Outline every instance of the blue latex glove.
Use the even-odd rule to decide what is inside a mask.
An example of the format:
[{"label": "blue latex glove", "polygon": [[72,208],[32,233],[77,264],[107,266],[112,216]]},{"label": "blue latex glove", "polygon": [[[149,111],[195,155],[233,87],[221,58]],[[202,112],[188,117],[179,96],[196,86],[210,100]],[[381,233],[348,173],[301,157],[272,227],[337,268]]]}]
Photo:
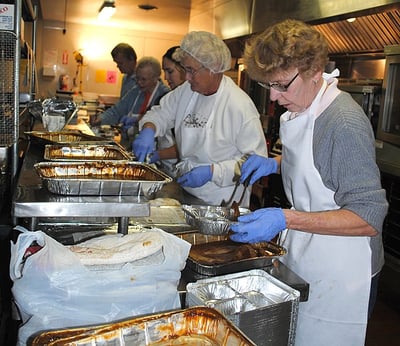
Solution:
[{"label": "blue latex glove", "polygon": [[149,163],[155,163],[159,161],[160,161],[160,157],[158,151],[153,151],[150,155],[150,159]]},{"label": "blue latex glove", "polygon": [[281,208],[265,208],[263,209],[259,209],[251,213],[243,215],[238,218],[239,223],[232,224],[230,228],[235,233],[229,236],[232,241],[246,243],[256,243],[264,241],[269,241],[275,237],[278,233],[286,228],[286,220],[283,212]]},{"label": "blue latex glove", "polygon": [[181,186],[186,187],[190,187],[194,188],[202,186],[206,183],[211,180],[212,176],[212,172],[211,165],[207,165],[209,166],[201,166],[193,168],[191,171],[183,175],[177,179],[177,181]]},{"label": "blue latex glove", "polygon": [[134,141],[132,145],[133,152],[137,158],[139,162],[144,162],[148,154],[152,153],[154,149],[155,141],[154,137],[155,133],[155,131],[151,128],[143,128],[141,132],[139,134]]},{"label": "blue latex glove", "polygon": [[271,158],[267,158],[254,154],[253,154],[242,164],[241,171],[240,183],[244,183],[245,179],[252,175],[249,183],[251,185],[255,183],[259,179],[264,176],[268,176],[272,173],[277,173],[278,169],[278,163],[275,159]]},{"label": "blue latex glove", "polygon": [[138,119],[137,115],[130,116],[132,115],[126,115],[121,118],[120,123],[122,124],[122,128],[125,132],[126,131],[134,125],[138,120]]}]

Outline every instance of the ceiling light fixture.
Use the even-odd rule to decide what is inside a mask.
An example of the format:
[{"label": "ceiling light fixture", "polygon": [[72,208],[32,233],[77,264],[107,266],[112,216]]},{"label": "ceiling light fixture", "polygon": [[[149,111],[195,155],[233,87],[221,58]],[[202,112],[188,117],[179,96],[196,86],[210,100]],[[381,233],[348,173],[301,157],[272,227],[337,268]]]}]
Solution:
[{"label": "ceiling light fixture", "polygon": [[109,1],[105,0],[99,10],[98,19],[101,20],[107,20],[111,18],[114,14],[116,10],[116,8],[114,2],[115,1]]},{"label": "ceiling light fixture", "polygon": [[351,17],[353,18],[349,18],[348,17],[347,22],[351,23],[357,20],[355,19],[357,18]]}]

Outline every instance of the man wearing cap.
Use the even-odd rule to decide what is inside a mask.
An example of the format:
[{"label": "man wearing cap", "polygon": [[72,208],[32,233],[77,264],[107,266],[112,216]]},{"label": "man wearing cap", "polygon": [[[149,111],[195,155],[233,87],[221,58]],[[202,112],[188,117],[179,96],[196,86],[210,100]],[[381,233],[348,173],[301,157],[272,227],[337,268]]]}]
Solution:
[{"label": "man wearing cap", "polygon": [[[183,39],[178,50],[172,55],[185,69],[186,81],[161,99],[160,104],[151,108],[144,116],[139,124],[141,131],[133,144],[133,151],[140,162],[149,158],[154,150],[156,137],[164,135],[168,129],[174,128],[179,158],[177,166],[178,176],[177,182],[188,192],[210,205],[220,205],[223,200],[228,200],[234,191],[238,163],[245,154],[267,155],[266,141],[260,121],[258,111],[249,96],[223,73],[231,67],[231,54],[226,44],[211,32],[195,31],[187,34]],[[250,198],[250,186],[241,205],[248,208]],[[243,187],[237,189],[235,199],[239,200]]]}]

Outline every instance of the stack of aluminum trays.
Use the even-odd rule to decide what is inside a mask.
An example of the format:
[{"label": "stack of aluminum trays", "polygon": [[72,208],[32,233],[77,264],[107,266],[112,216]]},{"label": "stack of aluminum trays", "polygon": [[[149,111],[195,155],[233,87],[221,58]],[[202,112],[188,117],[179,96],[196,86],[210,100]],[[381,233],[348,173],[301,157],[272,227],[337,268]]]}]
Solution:
[{"label": "stack of aluminum trays", "polygon": [[186,288],[186,306],[206,306],[214,308],[219,311],[230,320],[254,342],[259,346],[266,345],[294,345],[300,293],[292,288],[281,282],[263,270],[257,269],[199,280],[194,283],[189,283]]}]

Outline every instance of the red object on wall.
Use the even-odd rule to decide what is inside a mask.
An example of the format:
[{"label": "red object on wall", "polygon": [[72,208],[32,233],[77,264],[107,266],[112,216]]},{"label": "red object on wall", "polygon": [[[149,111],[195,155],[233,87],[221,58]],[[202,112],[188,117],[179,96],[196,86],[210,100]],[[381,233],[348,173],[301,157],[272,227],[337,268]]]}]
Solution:
[{"label": "red object on wall", "polygon": [[62,64],[68,64],[68,54],[67,50],[64,50],[62,57]]}]

